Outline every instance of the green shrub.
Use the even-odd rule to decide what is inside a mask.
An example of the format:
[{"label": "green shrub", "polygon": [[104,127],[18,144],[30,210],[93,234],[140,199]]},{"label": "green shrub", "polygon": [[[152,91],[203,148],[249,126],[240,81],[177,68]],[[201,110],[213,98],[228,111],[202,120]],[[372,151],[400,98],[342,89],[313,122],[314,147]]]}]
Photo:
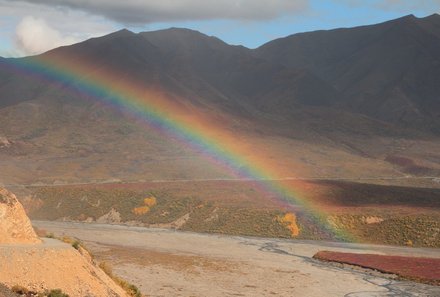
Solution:
[{"label": "green shrub", "polygon": [[72,247],[76,249],[76,250],[80,250],[79,249],[81,245],[80,241],[76,240],[72,243]]}]

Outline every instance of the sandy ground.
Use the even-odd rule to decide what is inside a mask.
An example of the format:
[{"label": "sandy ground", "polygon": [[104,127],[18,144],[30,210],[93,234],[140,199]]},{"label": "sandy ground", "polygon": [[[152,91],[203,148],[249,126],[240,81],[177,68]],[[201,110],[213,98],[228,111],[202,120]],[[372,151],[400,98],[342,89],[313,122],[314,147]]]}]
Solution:
[{"label": "sandy ground", "polygon": [[102,271],[92,264],[90,258],[83,256],[75,249],[70,245],[54,239],[45,238],[41,244],[0,244],[0,283],[6,285],[10,288],[16,285],[22,286],[32,291],[39,292],[58,288],[72,297],[82,297],[86,296],[91,297],[127,296],[127,294],[118,286]]},{"label": "sandy ground", "polygon": [[190,233],[169,230],[96,224],[33,221],[34,226],[56,234],[74,236],[85,242],[95,255],[98,261],[105,261],[112,264],[117,274],[135,284],[148,296],[305,296],[309,297],[334,296],[360,297],[369,296],[440,296],[440,288],[411,282],[394,280],[377,273],[372,273],[348,267],[341,267],[319,262],[310,257],[319,250],[433,257],[440,257],[440,250],[323,242],[237,237]]}]

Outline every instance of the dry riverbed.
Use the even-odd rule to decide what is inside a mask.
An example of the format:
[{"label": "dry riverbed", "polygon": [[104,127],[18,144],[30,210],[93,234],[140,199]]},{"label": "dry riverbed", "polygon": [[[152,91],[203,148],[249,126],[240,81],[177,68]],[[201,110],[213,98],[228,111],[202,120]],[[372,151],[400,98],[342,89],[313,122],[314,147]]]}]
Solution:
[{"label": "dry riverbed", "polygon": [[395,280],[384,275],[343,266],[339,267],[312,259],[313,255],[320,250],[428,257],[440,257],[440,250],[321,242],[223,236],[174,231],[170,230],[97,224],[33,221],[34,226],[59,235],[66,235],[79,238],[89,247],[98,261],[104,261],[112,264],[115,273],[135,284],[148,296],[343,296],[352,297],[375,296],[440,296],[440,287],[431,286],[412,282]]}]

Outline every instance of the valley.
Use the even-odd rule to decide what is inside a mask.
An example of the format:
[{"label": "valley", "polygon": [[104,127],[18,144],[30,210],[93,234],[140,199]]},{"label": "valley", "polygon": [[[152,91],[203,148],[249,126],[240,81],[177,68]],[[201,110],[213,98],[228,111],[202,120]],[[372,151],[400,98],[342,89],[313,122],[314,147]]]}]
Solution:
[{"label": "valley", "polygon": [[[80,281],[73,276],[67,289],[74,297],[86,294],[125,296],[118,285],[136,284],[146,296],[430,296],[440,295],[439,287],[406,280],[353,266],[318,261],[311,256],[323,250],[353,254],[362,253],[440,258],[440,17],[435,13],[425,17],[410,15],[372,25],[299,33],[272,40],[256,48],[229,44],[218,38],[191,29],[177,28],[140,32],[124,29],[26,57],[0,59],[0,186],[9,198],[14,192],[32,222],[42,240],[28,228],[40,245],[29,246],[7,245],[21,234],[11,230],[0,244],[0,258],[5,263],[14,254],[10,267],[37,254],[36,266],[51,263],[50,252],[59,251],[90,272],[83,277],[103,285],[94,293],[92,284],[84,292],[77,288]],[[48,285],[33,271],[34,280],[26,285],[36,291],[64,286],[59,280]],[[1,282],[12,288],[16,277],[9,279],[6,268]],[[95,254],[96,262],[89,253],[78,254],[81,242]],[[67,264],[54,258],[54,265],[66,272]],[[25,282],[20,266],[13,272]],[[3,207],[8,210],[12,204],[6,198]],[[346,254],[323,254],[338,258]],[[71,236],[65,243],[55,241]],[[128,294],[139,297],[137,290]]]},{"label": "valley", "polygon": [[138,284],[141,291],[149,296],[270,296],[275,295],[286,296],[297,295],[318,296],[397,296],[410,293],[414,296],[434,296],[440,293],[439,287],[391,279],[382,274],[345,267],[338,267],[316,261],[311,258],[318,250],[327,250],[363,253],[395,254],[428,257],[439,257],[438,250],[339,243],[320,241],[281,240],[264,238],[238,237],[219,235],[205,235],[188,232],[179,232],[161,229],[61,222],[32,221],[34,225],[60,236],[67,234],[82,239],[99,260],[111,263],[117,273],[132,282]]}]

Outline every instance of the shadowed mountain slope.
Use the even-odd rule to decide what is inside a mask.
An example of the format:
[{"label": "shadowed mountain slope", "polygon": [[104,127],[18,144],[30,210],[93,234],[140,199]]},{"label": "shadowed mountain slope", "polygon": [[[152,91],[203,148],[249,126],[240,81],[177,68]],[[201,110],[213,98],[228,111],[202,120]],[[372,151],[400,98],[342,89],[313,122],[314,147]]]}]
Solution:
[{"label": "shadowed mountain slope", "polygon": [[254,51],[255,55],[281,65],[297,69],[306,69],[324,80],[342,94],[335,103],[338,106],[382,120],[409,125],[427,126],[438,131],[440,119],[440,16],[436,14],[425,18],[417,18],[411,15],[380,24],[346,29],[340,29],[297,34],[269,42]]},{"label": "shadowed mountain slope", "polygon": [[[336,99],[338,95],[334,89],[307,71],[286,68],[252,56],[249,50],[241,46],[231,46],[214,37],[209,37],[196,31],[185,29],[169,29],[153,32],[140,33],[143,37],[159,48],[165,55],[165,67],[189,89],[203,90],[208,97],[220,96],[216,99],[234,105],[242,105],[248,108],[254,108],[278,112],[291,109],[299,104],[312,105],[327,105]],[[209,96],[208,90],[214,93]]]},{"label": "shadowed mountain slope", "polygon": [[[230,111],[246,110],[251,114],[256,110],[279,112],[295,108],[298,104],[313,105],[328,105],[339,96],[331,86],[307,71],[297,71],[254,57],[249,50],[243,47],[231,46],[214,37],[210,37],[196,31],[185,29],[173,29],[135,34],[125,29],[99,38],[95,38],[70,46],[55,49],[42,55],[46,59],[67,59],[93,65],[90,69],[91,74],[100,71],[117,72],[123,81],[133,79],[147,86],[158,86],[172,94],[179,95],[203,105],[214,103],[216,108],[225,108]],[[19,87],[22,81],[22,74],[11,73],[10,69],[3,67],[0,71],[0,86],[4,94],[8,94],[1,101],[1,106],[11,105],[18,102],[40,98],[50,90],[50,84],[33,81],[26,82],[26,88]],[[7,60],[3,60],[2,65],[6,65]],[[88,79],[86,75],[80,79]]]}]

